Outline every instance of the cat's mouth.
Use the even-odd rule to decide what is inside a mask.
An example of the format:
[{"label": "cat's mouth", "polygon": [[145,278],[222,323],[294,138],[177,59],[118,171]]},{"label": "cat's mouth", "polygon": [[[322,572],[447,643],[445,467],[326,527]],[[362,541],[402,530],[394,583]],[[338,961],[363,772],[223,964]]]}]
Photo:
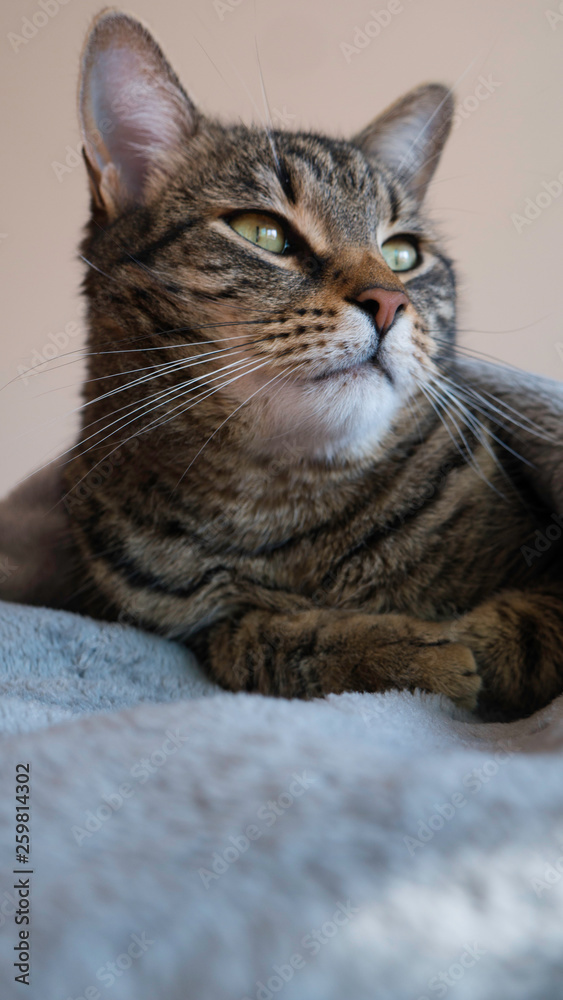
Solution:
[{"label": "cat's mouth", "polygon": [[392,384],[394,381],[390,371],[382,359],[380,351],[376,350],[367,358],[362,361],[358,361],[351,365],[330,369],[314,376],[307,381],[316,382],[334,382],[346,377],[357,378],[375,369],[380,373]]}]

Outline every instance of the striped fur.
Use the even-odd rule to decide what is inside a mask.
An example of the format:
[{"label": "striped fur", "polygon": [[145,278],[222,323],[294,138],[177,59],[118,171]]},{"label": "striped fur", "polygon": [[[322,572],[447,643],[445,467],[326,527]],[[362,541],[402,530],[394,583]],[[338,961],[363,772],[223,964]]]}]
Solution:
[{"label": "striped fur", "polygon": [[[85,572],[84,607],[190,643],[223,686],[291,697],[394,687],[439,691],[492,717],[528,714],[563,690],[563,580],[555,549],[529,566],[520,549],[549,516],[527,482],[525,466],[503,445],[509,415],[459,381],[455,366],[455,282],[453,268],[419,205],[452,120],[451,101],[443,87],[419,88],[353,140],[221,124],[196,113],[151,37],[132,19],[111,12],[97,19],[87,42],[84,73],[117,37],[162,85],[163,116],[185,113],[176,130],[166,129],[166,157],[152,136],[143,190],[126,191],[127,165],[116,171],[108,151],[96,156],[85,126],[86,159],[92,186],[92,215],[83,244],[90,334],[83,428],[66,472],[67,503]],[[228,227],[229,213],[245,210],[268,212],[283,220],[294,239],[294,253],[278,257],[254,247]],[[363,289],[375,286],[406,291],[410,303],[384,339],[356,298]],[[430,105],[435,109],[418,162],[397,166],[392,157],[403,126]],[[404,276],[390,270],[379,250],[384,239],[404,232],[416,238],[423,262]]]}]

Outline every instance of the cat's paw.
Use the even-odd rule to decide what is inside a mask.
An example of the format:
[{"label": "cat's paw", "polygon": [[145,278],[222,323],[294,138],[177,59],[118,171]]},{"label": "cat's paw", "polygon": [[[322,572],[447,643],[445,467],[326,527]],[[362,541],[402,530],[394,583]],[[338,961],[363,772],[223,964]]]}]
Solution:
[{"label": "cat's paw", "polygon": [[458,706],[471,710],[475,709],[482,682],[474,656],[470,649],[466,646],[456,642],[447,642],[442,645],[436,646],[426,650],[432,660],[432,679],[429,686],[429,690],[446,695],[454,701]]}]

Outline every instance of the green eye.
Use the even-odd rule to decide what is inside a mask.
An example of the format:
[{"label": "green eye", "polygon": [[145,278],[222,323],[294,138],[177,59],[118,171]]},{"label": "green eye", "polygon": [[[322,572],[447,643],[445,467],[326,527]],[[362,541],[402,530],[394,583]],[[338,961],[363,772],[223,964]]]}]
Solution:
[{"label": "green eye", "polygon": [[261,248],[277,254],[282,254],[287,242],[285,233],[279,222],[274,218],[268,215],[254,212],[247,212],[235,216],[229,220],[229,224],[237,233],[250,242]]},{"label": "green eye", "polygon": [[407,271],[412,269],[419,263],[419,255],[416,247],[411,240],[401,237],[393,237],[386,241],[381,248],[383,256],[386,262],[393,271]]}]

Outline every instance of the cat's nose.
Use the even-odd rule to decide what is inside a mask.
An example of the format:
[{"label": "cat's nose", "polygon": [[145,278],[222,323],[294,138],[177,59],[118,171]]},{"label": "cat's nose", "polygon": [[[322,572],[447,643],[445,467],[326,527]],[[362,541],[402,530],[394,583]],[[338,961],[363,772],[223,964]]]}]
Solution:
[{"label": "cat's nose", "polygon": [[355,300],[374,320],[378,332],[382,337],[387,333],[398,314],[404,311],[409,301],[407,295],[400,291],[389,290],[376,286],[367,289],[360,293]]}]

